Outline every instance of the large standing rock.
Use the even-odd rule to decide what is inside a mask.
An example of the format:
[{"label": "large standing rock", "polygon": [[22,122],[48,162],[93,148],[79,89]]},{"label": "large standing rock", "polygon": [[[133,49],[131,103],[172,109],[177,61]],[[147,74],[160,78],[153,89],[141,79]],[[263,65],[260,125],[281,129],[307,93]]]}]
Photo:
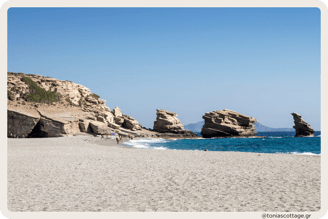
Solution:
[{"label": "large standing rock", "polygon": [[33,129],[39,121],[41,116],[37,113],[30,113],[22,111],[18,111],[9,109],[7,111],[7,136],[10,137],[20,137],[18,138],[27,137],[31,133]]},{"label": "large standing rock", "polygon": [[119,117],[122,116],[121,110],[116,106],[113,110],[113,112],[111,113],[113,113],[115,117]]},{"label": "large standing rock", "polygon": [[296,124],[292,127],[295,129],[296,133],[295,137],[313,136],[314,136],[315,131],[313,130],[309,124],[302,119],[302,116],[296,113],[291,113],[294,119],[294,124]]},{"label": "large standing rock", "polygon": [[176,118],[177,116],[177,114],[173,112],[165,111],[167,110],[157,109],[157,114],[156,112],[157,117],[155,122],[154,123],[153,131],[164,132],[177,132],[181,130],[184,130],[184,126],[182,125],[180,120]]},{"label": "large standing rock", "polygon": [[203,117],[205,123],[202,129],[201,133],[204,138],[218,137],[241,136],[254,136],[258,133],[254,131],[256,126],[252,125],[258,121],[255,118],[241,114],[237,112],[230,110],[225,109],[211,112],[207,112]]},{"label": "large standing rock", "polygon": [[[187,138],[195,137],[199,137],[198,135],[188,130],[185,130],[183,125],[182,125],[180,120],[176,118],[178,114],[161,109],[157,109],[157,114],[156,112],[157,117],[155,123],[154,121],[154,125],[153,130],[162,133],[172,133],[177,134],[179,135],[174,137],[189,137]],[[158,136],[165,137],[170,137],[172,136],[164,135],[160,135]]]}]

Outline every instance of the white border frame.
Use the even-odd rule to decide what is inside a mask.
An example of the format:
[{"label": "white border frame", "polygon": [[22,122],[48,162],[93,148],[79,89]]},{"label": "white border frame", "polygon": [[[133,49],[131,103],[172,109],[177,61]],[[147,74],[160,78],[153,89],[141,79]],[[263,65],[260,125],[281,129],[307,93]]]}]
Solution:
[{"label": "white border frame", "polygon": [[115,212],[12,212],[8,210],[7,205],[7,121],[6,93],[7,69],[7,12],[10,7],[315,7],[321,9],[321,134],[321,210],[317,212],[265,212],[268,213],[277,213],[286,214],[290,213],[301,214],[311,214],[311,218],[322,218],[327,212],[327,199],[328,171],[323,168],[328,165],[327,154],[327,148],[326,127],[323,121],[327,121],[328,115],[324,114],[328,111],[327,105],[324,101],[327,97],[327,89],[328,65],[328,10],[326,5],[322,2],[314,0],[236,0],[225,1],[205,0],[200,1],[190,0],[161,0],[157,1],[145,0],[123,0],[119,1],[99,0],[88,1],[84,0],[45,0],[10,0],[3,4],[0,11],[0,30],[1,28],[0,55],[1,83],[0,89],[2,106],[0,110],[2,117],[0,137],[3,143],[0,148],[0,169],[1,173],[0,190],[0,208],[3,215],[8,218],[31,218],[35,219],[54,218],[71,218],[75,217],[80,219],[87,218],[106,218],[113,217],[117,218],[126,217],[158,218],[177,217],[205,217],[208,219],[221,217],[226,218],[261,218],[262,212],[206,212],[188,213],[180,212],[176,213],[172,212],[165,212],[161,213],[151,212],[138,212],[134,213],[122,212],[123,213]]}]

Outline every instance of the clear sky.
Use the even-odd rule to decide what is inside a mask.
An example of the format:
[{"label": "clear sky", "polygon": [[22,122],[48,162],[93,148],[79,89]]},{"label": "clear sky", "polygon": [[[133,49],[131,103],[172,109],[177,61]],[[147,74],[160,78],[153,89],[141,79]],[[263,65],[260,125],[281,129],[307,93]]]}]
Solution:
[{"label": "clear sky", "polygon": [[183,125],[202,121],[202,115],[213,110],[230,109],[255,118],[264,125],[277,128],[292,128],[293,122],[292,112],[297,112],[316,130],[320,130],[320,10],[316,8],[10,8],[8,12],[8,71],[48,76],[63,80],[69,80],[87,87],[106,101],[106,105],[112,109],[117,106],[126,114],[136,118],[143,126],[152,127],[156,116],[156,109],[163,109],[176,112]]}]

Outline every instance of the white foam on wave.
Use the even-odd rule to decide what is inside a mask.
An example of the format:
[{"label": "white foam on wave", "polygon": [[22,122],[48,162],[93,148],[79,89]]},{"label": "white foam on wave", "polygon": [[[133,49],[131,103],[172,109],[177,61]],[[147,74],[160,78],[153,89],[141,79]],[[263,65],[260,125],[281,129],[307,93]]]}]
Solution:
[{"label": "white foam on wave", "polygon": [[162,150],[167,150],[169,148],[163,147],[153,147],[153,149]]},{"label": "white foam on wave", "polygon": [[289,154],[300,155],[304,155],[317,156],[321,156],[321,154],[316,154],[309,152],[302,152],[304,153],[296,152],[292,152],[284,153],[278,152],[275,154]]},{"label": "white foam on wave", "polygon": [[[165,147],[160,146],[158,147],[149,145],[152,144],[165,143],[169,141],[169,140],[159,138],[159,139],[144,138],[142,139],[134,140],[130,140],[123,143],[123,145],[125,145],[131,147],[145,149],[154,149],[163,150],[167,150],[167,148]],[[171,138],[170,140],[172,140]]]},{"label": "white foam on wave", "polygon": [[279,137],[270,136],[270,137],[267,138],[282,138],[284,137]]},{"label": "white foam on wave", "polygon": [[305,152],[301,153],[297,152],[291,152],[291,154],[300,155],[308,155],[315,156],[319,156],[322,154],[316,154],[309,152]]}]

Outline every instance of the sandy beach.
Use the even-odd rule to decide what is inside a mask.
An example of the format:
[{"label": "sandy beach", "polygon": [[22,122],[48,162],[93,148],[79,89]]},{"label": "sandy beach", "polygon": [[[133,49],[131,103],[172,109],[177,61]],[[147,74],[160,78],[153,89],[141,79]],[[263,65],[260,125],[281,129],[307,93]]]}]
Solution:
[{"label": "sandy beach", "polygon": [[320,156],[280,154],[265,154],[232,152],[138,149],[117,145],[115,140],[107,140],[87,135],[81,136],[54,138],[42,138],[8,139],[8,210],[13,211],[103,211],[107,212],[132,211],[185,212],[189,211],[204,212],[253,212],[276,211],[285,212],[320,211]]}]

